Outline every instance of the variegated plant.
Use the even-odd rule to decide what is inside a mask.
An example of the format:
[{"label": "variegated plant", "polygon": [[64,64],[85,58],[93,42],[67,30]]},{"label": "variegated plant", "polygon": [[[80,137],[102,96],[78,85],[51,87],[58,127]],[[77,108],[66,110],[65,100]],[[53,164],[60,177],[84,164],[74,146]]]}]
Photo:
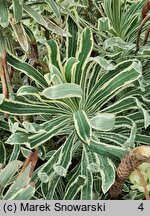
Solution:
[{"label": "variegated plant", "polygon": [[[94,44],[92,30],[86,27],[81,33],[74,21],[68,16],[67,26],[67,30],[73,37],[67,37],[65,47],[54,40],[48,40],[45,45],[47,49],[45,61],[49,68],[49,72],[43,73],[17,57],[9,51],[7,53],[7,63],[19,73],[24,73],[30,80],[31,85],[23,85],[16,92],[9,95],[9,99],[4,98],[1,94],[0,101],[0,112],[8,114],[9,118],[8,125],[4,120],[0,120],[1,128],[5,130],[11,131],[11,136],[6,140],[6,144],[13,145],[13,150],[10,161],[18,158],[20,152],[26,157],[32,149],[38,149],[39,156],[43,161],[42,165],[35,170],[32,179],[38,190],[34,197],[48,199],[97,199],[104,198],[103,194],[107,192],[115,180],[115,163],[119,160],[131,149],[135,147],[135,143],[150,144],[149,136],[141,134],[142,129],[148,127],[150,123],[149,106],[149,84],[143,84],[142,66],[140,60],[132,59],[117,64],[113,64],[100,56],[95,57],[91,57]],[[53,150],[51,142],[56,137],[62,138],[61,145]],[[33,122],[26,121],[24,116],[33,116]],[[62,46],[66,50],[66,54],[62,56],[60,51]]]}]

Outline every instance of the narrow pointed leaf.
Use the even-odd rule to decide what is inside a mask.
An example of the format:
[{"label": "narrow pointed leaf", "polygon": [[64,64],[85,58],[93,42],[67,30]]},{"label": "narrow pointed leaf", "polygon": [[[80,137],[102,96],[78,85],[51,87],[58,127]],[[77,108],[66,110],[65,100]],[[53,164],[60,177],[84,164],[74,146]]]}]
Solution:
[{"label": "narrow pointed leaf", "polygon": [[46,141],[51,139],[53,137],[57,135],[62,134],[62,130],[66,127],[67,124],[68,126],[68,119],[63,116],[59,117],[55,118],[57,119],[53,119],[50,123],[49,121],[49,125],[46,126],[45,129],[47,131],[46,133],[42,133],[36,134],[29,136],[30,149],[31,148],[33,149],[40,145],[44,143],[46,143]]},{"label": "narrow pointed leaf", "polygon": [[11,135],[6,141],[6,143],[10,144],[11,145],[17,144],[24,145],[29,145],[29,143],[28,136],[26,134],[22,133],[15,133]]},{"label": "narrow pointed leaf", "polygon": [[82,79],[86,79],[85,78],[83,74],[84,68],[87,63],[87,61],[91,53],[93,46],[93,38],[91,29],[87,28],[86,27],[82,33],[80,41],[80,45],[78,53],[76,55],[77,60],[78,58],[79,64],[77,65],[75,77],[75,81],[78,85],[82,80]]},{"label": "narrow pointed leaf", "polygon": [[73,116],[75,128],[78,135],[82,142],[84,142],[88,144],[90,144],[90,141],[92,133],[91,126],[88,118],[84,110],[80,110],[80,111],[74,113]]},{"label": "narrow pointed leaf", "polygon": [[17,23],[18,22],[21,20],[23,11],[22,8],[22,6],[23,0],[15,0],[11,1],[13,2],[13,9],[14,17]]},{"label": "narrow pointed leaf", "polygon": [[11,66],[19,71],[23,72],[24,73],[32,79],[37,83],[43,87],[47,87],[47,84],[45,80],[43,75],[38,71],[28,64],[24,62],[10,53],[7,53],[7,60],[8,62]]},{"label": "narrow pointed leaf", "polygon": [[47,40],[46,46],[48,51],[49,59],[50,62],[61,71],[62,69],[62,67],[60,57],[60,51],[59,51],[60,49],[57,42],[54,40],[49,40],[48,42]]},{"label": "narrow pointed leaf", "polygon": [[25,30],[21,22],[17,22],[19,23],[11,23],[11,25],[16,36],[19,43],[23,50],[27,53],[29,52],[30,45],[29,44]]},{"label": "narrow pointed leaf", "polygon": [[[5,41],[3,31],[4,30],[0,28],[0,57],[2,57],[2,59],[5,55],[6,50],[5,45]],[[1,75],[3,70],[2,65],[0,65],[0,75]]]},{"label": "narrow pointed leaf", "polygon": [[144,117],[144,124],[145,130],[150,124],[150,116],[147,110],[144,108],[143,107],[139,100],[136,98],[135,99],[136,103],[138,107],[142,112]]},{"label": "narrow pointed leaf", "polygon": [[67,29],[69,33],[70,33],[72,37],[67,37],[66,42],[66,54],[68,60],[71,57],[75,57],[76,55],[77,46],[78,36],[78,29],[77,25],[70,16],[68,16],[67,25]]},{"label": "narrow pointed leaf", "polygon": [[3,25],[1,26],[5,28],[6,27],[9,25],[8,16],[8,10],[7,1],[1,0],[0,1],[0,24]]},{"label": "narrow pointed leaf", "polygon": [[120,158],[118,159],[122,158],[128,153],[129,149],[118,146],[116,146],[100,142],[93,140],[91,140],[91,142],[89,146],[90,149],[96,153],[102,155],[110,157]]},{"label": "narrow pointed leaf", "polygon": [[18,159],[20,152],[21,146],[18,144],[17,144],[13,146],[13,149],[10,156],[9,161],[10,162],[15,160],[19,160]]},{"label": "narrow pointed leaf", "polygon": [[49,177],[51,174],[53,170],[53,164],[56,163],[57,163],[58,159],[60,154],[61,148],[60,148],[54,152],[51,157],[42,167],[38,172],[38,176],[43,183],[47,183],[49,181]]},{"label": "narrow pointed leaf", "polygon": [[113,162],[107,157],[105,157],[101,155],[99,155],[100,165],[100,171],[102,179],[102,190],[105,195],[106,191],[107,193],[108,191],[114,182],[115,180],[115,168]]},{"label": "narrow pointed leaf", "polygon": [[68,114],[70,113],[66,110],[52,106],[35,105],[35,104],[24,103],[16,101],[10,101],[6,99],[5,100],[1,105],[0,103],[0,111],[4,113],[9,113],[13,115],[28,115],[26,116],[33,115],[42,114],[46,114],[50,115],[54,114],[58,113],[57,114],[61,113],[65,114],[69,113]]},{"label": "narrow pointed leaf", "polygon": [[64,198],[64,200],[73,200],[77,193],[80,192],[80,191],[85,184],[86,182],[86,177],[81,175],[79,175],[70,186],[66,192]]},{"label": "narrow pointed leaf", "polygon": [[0,164],[5,164],[6,158],[6,149],[4,144],[1,140],[0,143]]},{"label": "narrow pointed leaf", "polygon": [[72,36],[67,32],[63,30],[63,29],[58,26],[53,22],[49,19],[45,17],[45,18],[44,20],[43,16],[31,7],[26,5],[23,5],[23,9],[38,23],[43,26],[47,29],[52,31],[52,32],[65,37]]},{"label": "narrow pointed leaf", "polygon": [[129,67],[117,74],[113,77],[112,78],[107,80],[101,88],[99,88],[99,90],[95,92],[95,94],[88,98],[89,102],[88,101],[90,107],[93,106],[93,108],[102,106],[103,105],[112,98],[113,98],[119,89],[124,89],[124,88],[129,86],[130,85],[136,80],[137,80],[141,77],[142,77],[141,63],[139,62],[133,62]]},{"label": "narrow pointed leaf", "polygon": [[67,81],[68,82],[74,81],[73,80],[75,73],[75,68],[76,66],[79,62],[76,58],[72,57],[68,59],[65,65],[65,77]]},{"label": "narrow pointed leaf", "polygon": [[59,8],[55,2],[54,0],[45,0],[46,3],[51,7],[53,12],[54,12],[56,16],[60,21],[61,15],[59,9]]},{"label": "narrow pointed leaf", "polygon": [[88,150],[87,150],[84,145],[82,153],[81,166],[81,175],[86,176],[87,178],[87,180],[84,186],[82,187],[81,192],[81,200],[92,200],[93,196],[93,176],[89,169],[86,168],[90,166],[89,165]]},{"label": "narrow pointed leaf", "polygon": [[72,159],[73,145],[75,141],[76,137],[74,132],[70,134],[70,135],[66,141],[63,145],[61,149],[61,152],[60,153],[58,162],[55,164],[54,164],[53,168],[58,175],[63,176],[65,177],[67,173],[68,169],[71,164]]}]

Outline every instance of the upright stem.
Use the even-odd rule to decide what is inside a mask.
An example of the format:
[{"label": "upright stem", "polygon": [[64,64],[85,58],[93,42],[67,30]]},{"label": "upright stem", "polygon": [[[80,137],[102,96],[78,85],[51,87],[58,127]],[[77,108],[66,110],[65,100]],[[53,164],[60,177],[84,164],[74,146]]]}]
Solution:
[{"label": "upright stem", "polygon": [[140,50],[139,49],[139,43],[140,37],[142,30],[142,29],[144,25],[148,20],[149,18],[150,20],[150,15],[149,15],[145,17],[142,22],[138,30],[136,42],[136,51]]}]

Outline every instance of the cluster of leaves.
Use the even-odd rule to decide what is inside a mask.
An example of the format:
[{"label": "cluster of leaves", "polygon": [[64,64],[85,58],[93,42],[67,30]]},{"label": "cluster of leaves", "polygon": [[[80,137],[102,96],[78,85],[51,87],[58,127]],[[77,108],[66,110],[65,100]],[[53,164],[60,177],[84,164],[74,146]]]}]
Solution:
[{"label": "cluster of leaves", "polygon": [[[77,1],[29,0],[12,0],[4,1],[0,0],[0,12],[1,16],[0,23],[0,59],[1,63],[0,72],[1,77],[0,112],[0,161],[1,165],[0,180],[0,199],[81,199],[85,200],[98,199],[109,199],[108,191],[115,180],[115,167],[124,156],[137,145],[150,145],[150,137],[147,129],[150,124],[150,74],[148,70],[148,56],[149,50],[146,46],[141,53],[135,54],[135,43],[137,30],[141,21],[140,12],[145,1],[136,2],[115,0],[94,1],[86,0]],[[23,172],[19,173],[19,168],[23,161],[37,148],[39,158],[36,168],[30,178],[30,163]],[[129,195],[123,198],[133,199],[133,195],[126,186],[124,190]],[[134,192],[134,198],[140,196]],[[19,190],[15,192],[16,184]],[[9,173],[5,177],[4,173]]]}]

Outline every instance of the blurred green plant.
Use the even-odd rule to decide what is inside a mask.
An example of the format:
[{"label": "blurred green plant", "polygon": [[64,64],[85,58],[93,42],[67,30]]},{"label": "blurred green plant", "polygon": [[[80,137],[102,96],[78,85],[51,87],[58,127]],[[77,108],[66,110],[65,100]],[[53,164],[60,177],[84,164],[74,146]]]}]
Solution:
[{"label": "blurred green plant", "polygon": [[104,11],[107,17],[103,17],[99,19],[99,28],[100,30],[104,30],[116,37],[120,37],[123,41],[134,43],[136,40],[136,35],[140,24],[142,19],[141,18],[141,10],[144,4],[145,4],[145,0],[133,2],[131,5],[126,2],[128,1],[120,0],[122,1],[116,0],[104,0]]}]

